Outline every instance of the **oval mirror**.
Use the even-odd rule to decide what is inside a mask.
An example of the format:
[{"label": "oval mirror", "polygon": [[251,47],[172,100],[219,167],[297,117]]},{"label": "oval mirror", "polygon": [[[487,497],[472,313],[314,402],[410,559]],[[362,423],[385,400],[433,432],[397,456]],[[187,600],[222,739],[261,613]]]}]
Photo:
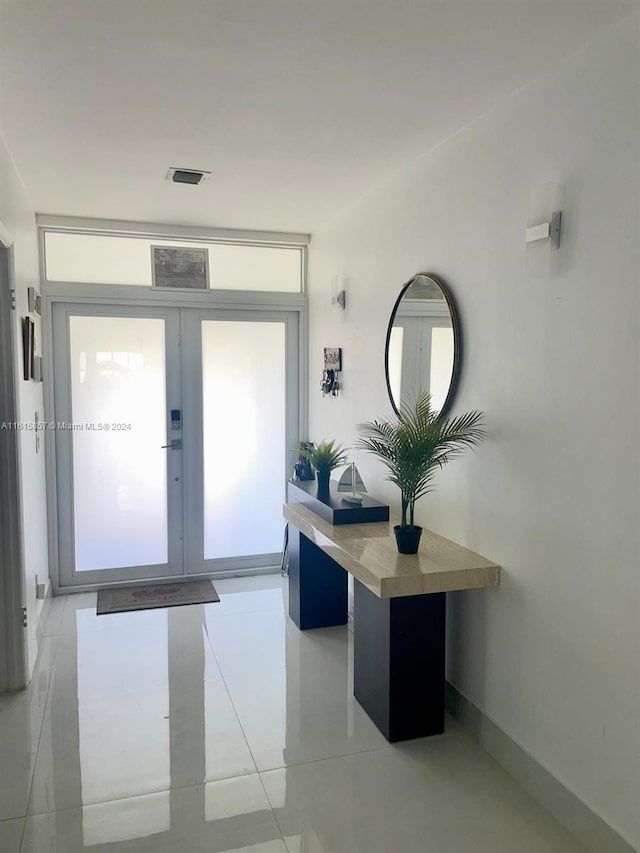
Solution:
[{"label": "oval mirror", "polygon": [[404,285],[394,305],[388,326],[385,350],[385,367],[387,387],[391,403],[397,415],[402,404],[414,399],[418,391],[425,390],[431,394],[432,408],[443,416],[447,414],[453,401],[460,363],[460,329],[454,302],[449,290],[443,282],[431,273],[419,273]]}]

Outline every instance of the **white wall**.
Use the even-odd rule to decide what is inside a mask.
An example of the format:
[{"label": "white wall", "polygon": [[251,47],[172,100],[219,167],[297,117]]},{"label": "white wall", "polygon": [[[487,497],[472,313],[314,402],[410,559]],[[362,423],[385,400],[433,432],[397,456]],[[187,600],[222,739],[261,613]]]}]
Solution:
[{"label": "white wall", "polygon": [[[13,269],[16,294],[15,329],[18,406],[19,421],[32,423],[37,410],[41,422],[44,418],[42,385],[22,379],[22,351],[20,321],[28,312],[27,287],[39,285],[38,247],[34,211],[0,134],[0,219],[13,237]],[[44,440],[40,443],[40,452],[36,455],[34,431],[21,431],[19,441],[22,484],[24,582],[25,603],[28,609],[28,665],[31,672],[37,652],[36,628],[42,605],[35,597],[35,576],[37,572],[42,582],[48,578]],[[36,353],[42,354],[41,328],[39,319],[32,315],[36,321]]]},{"label": "white wall", "polygon": [[[636,15],[598,38],[551,73],[471,125],[374,192],[313,237],[310,262],[310,438],[353,442],[355,423],[390,413],[383,377],[383,347],[388,314],[402,282],[424,268],[445,277],[459,300],[466,358],[455,410],[484,409],[490,436],[477,452],[455,462],[439,475],[437,491],[420,502],[419,522],[502,563],[505,570],[500,590],[451,595],[448,678],[503,729],[629,841],[640,846],[640,696],[639,443],[640,439],[638,294],[639,284],[640,19]],[[541,260],[526,253],[524,240],[531,195],[549,181],[556,185],[565,217],[564,242],[544,279],[531,275]],[[320,397],[323,346],[343,346],[344,390],[338,399]],[[394,489],[381,481],[378,464],[360,452],[353,454],[372,493],[398,502]],[[347,291],[347,310],[341,315],[330,303],[338,278]]]}]

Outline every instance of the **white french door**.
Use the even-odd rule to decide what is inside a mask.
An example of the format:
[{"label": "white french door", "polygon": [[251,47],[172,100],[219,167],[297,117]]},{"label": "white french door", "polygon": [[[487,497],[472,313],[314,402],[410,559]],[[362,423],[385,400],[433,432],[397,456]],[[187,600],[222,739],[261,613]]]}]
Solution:
[{"label": "white french door", "polygon": [[[394,398],[398,402],[409,399],[420,389],[429,389],[434,410],[441,409],[447,396],[453,364],[453,329],[450,316],[429,307],[430,315],[422,315],[399,312],[394,321],[389,348],[389,370],[391,387]],[[416,304],[422,300],[415,300]]]},{"label": "white french door", "polygon": [[283,536],[282,504],[286,501],[286,479],[293,466],[298,437],[299,388],[298,321],[297,313],[229,311],[190,309],[183,312],[183,386],[185,413],[185,474],[189,487],[185,490],[186,564],[188,573],[208,573],[280,565]]},{"label": "white french door", "polygon": [[53,304],[53,330],[58,563],[60,587],[68,587],[243,570],[279,564],[283,527],[281,515],[287,471],[291,469],[298,431],[298,313],[57,303]]}]

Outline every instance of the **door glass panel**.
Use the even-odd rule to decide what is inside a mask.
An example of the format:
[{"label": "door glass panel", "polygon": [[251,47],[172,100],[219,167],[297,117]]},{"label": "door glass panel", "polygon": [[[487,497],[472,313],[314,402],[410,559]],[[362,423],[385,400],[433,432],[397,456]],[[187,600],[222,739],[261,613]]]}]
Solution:
[{"label": "door glass panel", "polygon": [[402,372],[402,361],[404,328],[399,325],[395,325],[391,330],[388,353],[388,361],[389,367],[388,372],[392,395],[394,400],[401,400]]},{"label": "door glass panel", "polygon": [[204,559],[276,553],[282,549],[282,506],[285,496],[285,324],[281,322],[217,321],[202,321],[203,389]]},{"label": "door glass panel", "polygon": [[[81,804],[104,803],[115,800],[121,795],[124,782],[131,793],[144,793],[153,785],[166,790],[171,787],[169,666],[168,651],[168,614],[165,608],[144,612],[144,621],[136,621],[137,631],[128,633],[134,642],[124,642],[118,635],[118,626],[130,628],[131,622],[120,621],[119,614],[104,617],[114,638],[106,642],[103,630],[94,630],[96,617],[94,608],[76,610],[77,681],[79,780],[75,780],[71,767],[67,769],[67,783],[78,784]],[[158,797],[152,810],[145,809],[126,821],[96,820],[92,809],[84,810],[82,823],[85,845],[110,844],[169,829],[170,811],[168,798]],[[132,672],[141,675],[134,691],[132,683]],[[154,830],[149,824],[152,819],[156,821]]]},{"label": "door glass panel", "polygon": [[430,389],[433,410],[439,411],[443,406],[450,386],[453,369],[454,340],[452,326],[445,327],[434,326],[431,332]]},{"label": "door glass panel", "polygon": [[165,324],[164,319],[72,316],[70,322],[71,407],[73,459],[73,507],[76,571],[167,564],[168,556],[166,451],[160,448],[166,443]]}]

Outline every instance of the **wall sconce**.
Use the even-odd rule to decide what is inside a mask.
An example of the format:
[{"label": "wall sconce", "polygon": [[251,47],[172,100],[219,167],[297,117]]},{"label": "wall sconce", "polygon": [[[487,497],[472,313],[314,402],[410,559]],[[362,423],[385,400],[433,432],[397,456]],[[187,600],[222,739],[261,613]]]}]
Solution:
[{"label": "wall sconce", "polygon": [[341,311],[345,310],[346,302],[346,295],[345,280],[343,276],[338,274],[334,274],[331,279],[331,291],[332,295],[331,304],[338,307]]},{"label": "wall sconce", "polygon": [[345,310],[346,304],[346,293],[344,289],[339,291],[337,295],[332,298],[332,305],[337,305],[340,310]]},{"label": "wall sconce", "polygon": [[550,221],[541,223],[537,225],[526,228],[526,244],[549,238],[555,249],[559,248],[561,239],[562,211],[555,211],[552,216]]}]

